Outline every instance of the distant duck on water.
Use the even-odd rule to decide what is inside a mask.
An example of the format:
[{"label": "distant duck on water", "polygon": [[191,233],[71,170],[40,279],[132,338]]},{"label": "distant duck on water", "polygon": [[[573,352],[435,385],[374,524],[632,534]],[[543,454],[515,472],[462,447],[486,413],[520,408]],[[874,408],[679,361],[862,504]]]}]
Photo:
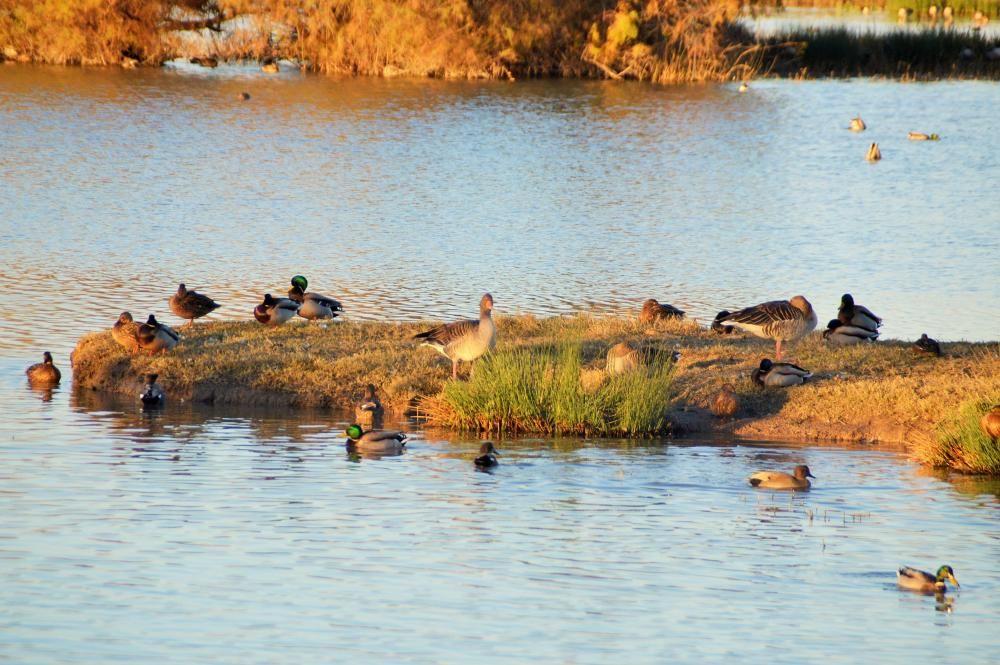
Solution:
[{"label": "distant duck on water", "polygon": [[749,477],[749,482],[753,487],[763,489],[788,490],[805,490],[811,487],[810,478],[816,478],[811,473],[807,465],[798,465],[794,469],[792,474],[774,471],[762,471],[756,472]]},{"label": "distant duck on water", "polygon": [[472,362],[496,347],[496,327],[491,315],[494,304],[493,297],[488,293],[482,296],[480,303],[480,314],[478,320],[463,320],[446,324],[414,335],[413,339],[420,340],[422,345],[430,346],[449,359],[453,367],[452,378],[456,380],[458,361]]},{"label": "distant duck on water", "polygon": [[145,376],[145,383],[139,396],[141,402],[147,406],[155,406],[162,405],[165,400],[165,394],[162,388],[157,382],[158,374],[154,373],[150,373]]},{"label": "distant duck on water", "polygon": [[788,300],[769,301],[731,313],[715,321],[721,326],[734,326],[758,337],[775,340],[776,359],[780,360],[782,356],[781,349],[782,341],[796,341],[813,330],[817,322],[817,317],[810,303],[800,294]]},{"label": "distant duck on water", "polygon": [[946,588],[946,582],[950,582],[956,586],[960,586],[955,577],[952,566],[944,565],[938,568],[936,575],[908,566],[900,567],[897,572],[897,580],[898,586],[904,589],[925,593],[945,592]]},{"label": "distant duck on water", "polygon": [[912,141],[940,141],[940,136],[935,133],[928,134],[919,132],[912,132],[908,132],[908,139]]},{"label": "distant duck on water", "polygon": [[862,118],[859,115],[851,119],[849,129],[854,132],[860,132],[866,130],[866,124]]},{"label": "distant duck on water", "polygon": [[485,442],[480,445],[479,454],[474,461],[474,465],[478,468],[483,469],[492,468],[498,466],[498,461],[496,457],[499,453],[492,442]]},{"label": "distant duck on water", "polygon": [[35,387],[52,387],[59,384],[61,380],[61,371],[54,365],[52,355],[47,351],[43,353],[43,361],[32,365],[27,368],[25,372],[30,384]]},{"label": "distant duck on water", "polygon": [[346,429],[347,440],[346,444],[348,448],[367,452],[396,453],[401,452],[406,444],[406,434],[395,431],[371,431],[365,432],[359,424],[353,424]]},{"label": "distant duck on water", "polygon": [[878,161],[882,159],[882,155],[877,142],[872,142],[866,154],[866,160],[871,162]]}]

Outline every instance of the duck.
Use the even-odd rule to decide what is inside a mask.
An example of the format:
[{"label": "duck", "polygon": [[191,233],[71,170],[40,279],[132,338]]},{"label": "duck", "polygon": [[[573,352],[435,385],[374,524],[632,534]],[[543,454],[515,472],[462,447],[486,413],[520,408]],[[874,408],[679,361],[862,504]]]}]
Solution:
[{"label": "duck", "polygon": [[753,382],[763,387],[786,387],[800,385],[813,376],[808,370],[790,363],[774,362],[765,358],[760,363],[759,367],[753,370],[751,378]]},{"label": "duck", "polygon": [[170,327],[157,321],[154,315],[150,314],[145,323],[139,326],[137,335],[140,348],[144,349],[151,355],[157,352],[164,353],[176,346],[180,339],[180,335]]},{"label": "duck", "polygon": [[812,486],[808,478],[815,478],[807,465],[799,465],[793,468],[793,474],[775,471],[759,471],[752,474],[748,479],[752,487],[763,489],[786,490],[807,490]]},{"label": "duck", "polygon": [[839,346],[854,345],[874,341],[880,334],[876,331],[872,331],[865,328],[850,325],[846,325],[838,319],[831,319],[828,324],[827,329],[823,331],[822,336],[826,341],[832,345]]},{"label": "duck", "polygon": [[176,292],[169,300],[169,306],[171,311],[180,318],[189,320],[188,326],[193,325],[194,319],[203,317],[221,306],[211,298],[188,288],[181,282]]},{"label": "duck", "polygon": [[274,326],[283,324],[294,317],[300,308],[299,304],[292,300],[287,298],[274,298],[270,293],[266,293],[262,303],[258,305],[254,308],[254,318],[262,324]]},{"label": "duck", "polygon": [[865,307],[861,305],[856,305],[852,295],[848,293],[842,295],[840,307],[838,311],[838,320],[844,325],[862,328],[878,335],[877,330],[882,324],[882,319]]},{"label": "duck", "polygon": [[267,58],[262,61],[261,71],[265,73],[277,73],[280,71],[278,63],[272,58]]},{"label": "duck", "polygon": [[165,399],[165,394],[162,388],[157,382],[158,374],[155,373],[145,374],[145,383],[139,395],[140,400],[144,405],[151,406],[160,405],[164,403]]},{"label": "duck", "polygon": [[722,310],[715,317],[711,325],[711,329],[718,334],[732,334],[736,327],[729,325],[722,325],[721,321],[732,314],[729,310]]},{"label": "duck", "polygon": [[849,127],[851,131],[860,132],[866,130],[866,124],[859,115],[851,119]]},{"label": "duck", "polygon": [[639,322],[645,324],[650,323],[654,323],[659,320],[664,320],[684,317],[685,312],[669,304],[661,304],[655,299],[651,298],[644,301],[641,312],[639,316]]},{"label": "duck", "polygon": [[189,59],[189,63],[197,65],[207,68],[214,68],[218,67],[218,59],[214,57],[207,56],[203,57],[193,57]]},{"label": "duck", "polygon": [[412,338],[421,340],[421,345],[430,346],[453,362],[452,378],[457,379],[457,366],[459,361],[472,362],[496,347],[496,327],[492,317],[494,302],[492,295],[486,292],[480,300],[480,315],[478,320],[463,320],[446,324],[415,335]]},{"label": "duck", "polygon": [[915,353],[931,355],[938,357],[942,356],[942,351],[938,341],[930,337],[924,332],[919,339],[915,341],[911,348]]},{"label": "duck", "polygon": [[876,142],[872,142],[866,154],[866,161],[877,161],[881,160],[882,156],[878,145]]},{"label": "duck", "polygon": [[47,351],[43,353],[43,361],[40,363],[36,363],[28,367],[25,372],[29,382],[32,386],[39,387],[51,387],[59,384],[61,379],[61,372],[53,363],[51,352]]},{"label": "duck", "polygon": [[111,331],[113,340],[132,354],[139,350],[139,345],[138,336],[139,326],[134,320],[130,312],[124,310],[119,316]]},{"label": "duck", "polygon": [[496,458],[500,453],[496,449],[492,442],[483,442],[479,449],[479,455],[474,460],[475,467],[482,469],[492,468],[498,466],[498,461]]},{"label": "duck", "polygon": [[980,421],[980,425],[983,432],[992,439],[1000,439],[1000,405],[994,407],[989,411],[984,413]]},{"label": "duck", "polygon": [[722,386],[716,394],[711,405],[711,411],[716,417],[723,418],[732,418],[738,410],[739,406],[738,396],[733,385],[729,383]]},{"label": "duck", "polygon": [[769,301],[740,310],[716,321],[720,326],[731,325],[762,338],[776,340],[776,360],[782,360],[781,347],[782,341],[795,341],[806,335],[816,327],[817,317],[809,301],[799,294],[788,300]]},{"label": "duck", "polygon": [[301,275],[297,275],[291,279],[292,288],[288,291],[288,298],[300,304],[298,315],[309,320],[333,319],[344,310],[339,301],[316,293],[306,292],[308,285],[307,279]]},{"label": "duck", "polygon": [[742,81],[738,89],[739,92],[746,92],[749,88],[748,84],[746,81]]},{"label": "duck", "polygon": [[251,99],[251,96],[249,92],[244,91],[239,94],[239,99],[242,101],[247,101]]},{"label": "duck", "polygon": [[912,141],[940,141],[940,136],[935,133],[928,134],[919,132],[912,132],[908,132],[908,139]]},{"label": "duck", "polygon": [[374,418],[383,414],[383,408],[379,399],[376,393],[376,388],[373,384],[369,383],[366,387],[365,391],[360,403],[356,406],[355,413],[356,420],[360,421],[372,421]]},{"label": "duck", "polygon": [[897,582],[898,586],[905,589],[927,593],[942,592],[946,590],[945,581],[950,582],[956,586],[960,586],[955,577],[952,567],[948,565],[941,565],[935,575],[909,566],[903,566],[897,570]]},{"label": "duck", "polygon": [[[647,348],[639,348],[626,342],[620,342],[609,349],[606,358],[606,373],[612,376],[632,371],[642,366],[649,365],[656,361],[658,353],[655,349]],[[678,362],[681,356],[680,351],[670,351],[669,360],[674,363]]]},{"label": "duck", "polygon": [[397,453],[402,451],[406,443],[406,433],[394,431],[371,431],[365,432],[359,424],[352,424],[346,430],[347,441],[345,445],[349,448],[369,452]]}]

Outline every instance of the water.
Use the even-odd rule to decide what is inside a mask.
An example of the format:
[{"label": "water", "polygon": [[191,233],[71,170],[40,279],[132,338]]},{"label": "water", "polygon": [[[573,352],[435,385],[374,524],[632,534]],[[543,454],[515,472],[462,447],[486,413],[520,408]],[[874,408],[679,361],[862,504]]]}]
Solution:
[{"label": "water", "polygon": [[[0,660],[21,663],[133,662],[296,663],[333,659],[357,662],[673,662],[764,661],[991,663],[1000,611],[1000,487],[995,482],[927,476],[896,450],[715,442],[504,439],[500,469],[491,474],[472,471],[476,439],[390,421],[412,433],[408,452],[393,458],[351,460],[341,445],[346,415],[324,411],[244,411],[170,402],[161,413],[142,413],[134,403],[72,392],[67,355],[81,334],[110,325],[122,308],[176,322],[164,303],[181,279],[225,303],[213,318],[246,318],[263,291],[284,291],[291,274],[307,273],[314,288],[342,298],[351,318],[408,320],[473,314],[481,292],[492,290],[501,313],[632,312],[651,295],[704,319],[719,309],[802,292],[828,317],[845,289],[886,318],[888,336],[997,337],[997,212],[989,190],[1000,169],[992,115],[1000,88],[986,83],[756,82],[741,96],[729,85],[669,89],[588,82],[470,83],[338,80],[287,73],[271,79],[241,67],[130,72],[0,66],[0,291],[0,406]],[[931,568],[952,564],[963,587],[942,599],[899,592],[893,570],[902,563]],[[808,464],[819,478],[813,492],[793,495],[751,491],[744,478],[754,470]],[[28,390],[22,371],[49,349],[67,376],[54,392]],[[886,159],[872,166],[862,159],[868,141],[879,140]],[[938,144],[907,143],[911,128],[943,135]],[[844,128],[859,111],[872,129],[859,137]]]},{"label": "water", "polygon": [[839,13],[828,9],[805,7],[789,7],[780,12],[741,17],[741,21],[759,36],[770,36],[791,30],[845,28],[854,32],[881,34],[896,31],[952,30],[971,34],[977,31],[995,38],[1000,36],[1000,28],[995,21],[982,26],[974,26],[969,18],[962,17],[958,20],[946,25],[943,21],[931,22],[924,16],[911,17],[908,21],[900,24],[896,14],[883,11],[873,11],[867,14],[849,11]]}]

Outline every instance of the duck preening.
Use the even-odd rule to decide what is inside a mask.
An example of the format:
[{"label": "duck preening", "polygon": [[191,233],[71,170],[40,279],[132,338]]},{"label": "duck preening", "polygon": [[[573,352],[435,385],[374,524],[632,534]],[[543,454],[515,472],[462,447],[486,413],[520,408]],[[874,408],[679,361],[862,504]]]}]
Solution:
[{"label": "duck preening", "polygon": [[151,355],[159,352],[164,353],[176,346],[180,339],[179,334],[170,327],[157,321],[154,315],[150,313],[145,324],[140,325],[137,334],[140,347]]},{"label": "duck preening", "polygon": [[853,345],[873,341],[879,336],[878,332],[855,326],[843,324],[839,319],[834,319],[829,322],[826,330],[822,333],[822,337],[830,344],[841,346],[846,345]]},{"label": "duck preening", "polygon": [[775,350],[776,359],[781,360],[781,341],[796,341],[813,330],[817,322],[817,317],[810,303],[800,294],[788,300],[769,301],[734,312],[716,320],[720,327],[731,325],[762,338],[775,340],[776,345]]},{"label": "duck preening", "polygon": [[838,319],[843,325],[859,327],[874,333],[877,335],[877,330],[882,324],[882,319],[865,307],[861,305],[856,304],[851,294],[846,293],[842,295],[841,303],[838,313]]},{"label": "duck preening", "polygon": [[347,440],[346,444],[348,448],[369,452],[379,452],[386,453],[401,452],[406,444],[406,434],[396,431],[371,431],[365,432],[359,424],[353,424],[346,429]]},{"label": "duck preening", "polygon": [[500,454],[496,449],[492,442],[485,442],[480,445],[479,454],[474,460],[474,465],[478,468],[482,469],[495,467],[499,464],[496,456]]},{"label": "duck preening", "polygon": [[938,341],[930,337],[924,332],[919,339],[915,341],[911,348],[916,353],[930,355],[937,357],[942,356],[942,351]]},{"label": "duck preening", "polygon": [[729,310],[721,310],[716,316],[711,325],[711,329],[718,334],[730,334],[734,332],[735,327],[731,325],[722,325],[721,321],[732,314]]},{"label": "duck preening", "polygon": [[51,387],[59,384],[61,377],[61,372],[53,363],[53,359],[51,353],[47,351],[43,353],[43,361],[32,365],[27,368],[25,372],[29,382],[32,386],[39,387]]},{"label": "duck preening", "polygon": [[781,362],[773,362],[769,359],[763,359],[758,368],[754,369],[751,376],[753,382],[763,387],[788,387],[802,384],[812,376],[811,372],[794,364]]},{"label": "duck preening", "polygon": [[648,324],[661,320],[680,318],[684,316],[685,312],[669,304],[661,304],[655,299],[651,298],[644,301],[642,309],[639,316],[640,323]]},{"label": "duck preening", "polygon": [[193,325],[194,319],[203,317],[221,306],[214,300],[193,290],[188,290],[184,283],[180,283],[176,293],[169,300],[169,306],[171,311],[180,318],[189,320],[188,325]]},{"label": "duck preening", "polygon": [[952,567],[948,565],[944,565],[938,568],[936,575],[918,569],[906,566],[899,568],[897,572],[897,582],[900,587],[909,590],[930,593],[943,592],[947,589],[945,582],[950,582],[956,586],[960,586],[955,577]]},{"label": "duck preening", "polygon": [[297,312],[299,316],[311,320],[331,319],[335,317],[344,310],[340,302],[332,298],[315,293],[307,292],[308,282],[304,276],[297,275],[291,279],[292,288],[288,291],[288,298],[302,305]]},{"label": "duck preening", "polygon": [[877,161],[881,160],[882,156],[877,142],[872,142],[866,154],[866,161]]},{"label": "duck preening", "polygon": [[421,340],[421,344],[429,346],[451,360],[453,366],[452,379],[457,378],[457,366],[459,361],[472,362],[487,352],[495,348],[496,340],[496,327],[491,315],[494,304],[493,297],[488,293],[482,296],[480,303],[480,315],[478,320],[463,320],[446,324],[413,336],[413,339]]},{"label": "duck preening", "polygon": [[145,374],[145,382],[139,396],[141,402],[145,405],[150,406],[154,406],[163,404],[165,400],[165,394],[162,388],[157,382],[158,374],[155,373]]},{"label": "duck preening", "polygon": [[254,312],[254,318],[262,324],[274,326],[283,324],[295,316],[301,306],[296,302],[288,298],[275,298],[269,293],[265,295],[263,302],[255,307]]},{"label": "duck preening", "polygon": [[756,488],[782,490],[805,490],[811,487],[810,478],[815,478],[807,465],[797,465],[791,474],[775,471],[757,471],[748,478],[750,485]]},{"label": "duck preening", "polygon": [[121,346],[131,353],[139,350],[139,340],[138,338],[139,326],[134,320],[130,312],[124,311],[119,316],[111,331],[113,340]]}]

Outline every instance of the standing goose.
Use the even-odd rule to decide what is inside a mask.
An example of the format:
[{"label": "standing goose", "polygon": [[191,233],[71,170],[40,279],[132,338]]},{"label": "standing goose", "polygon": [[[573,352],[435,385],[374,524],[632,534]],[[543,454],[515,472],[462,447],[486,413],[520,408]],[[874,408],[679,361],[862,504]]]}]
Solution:
[{"label": "standing goose", "polygon": [[926,354],[938,357],[942,356],[942,351],[939,342],[933,338],[929,338],[927,334],[923,333],[921,336],[911,347],[913,351],[919,354]]},{"label": "standing goose", "polygon": [[187,290],[185,284],[180,283],[176,293],[169,300],[169,306],[171,311],[180,318],[189,320],[188,326],[193,325],[194,319],[203,317],[221,306],[214,300],[193,290]]},{"label": "standing goose", "polygon": [[300,305],[292,300],[287,298],[275,298],[268,293],[261,304],[256,306],[254,310],[254,318],[262,324],[274,326],[281,325],[294,317],[299,310]]},{"label": "standing goose", "polygon": [[748,479],[752,487],[763,489],[790,490],[805,490],[811,487],[810,478],[816,478],[811,473],[807,465],[799,465],[794,468],[793,474],[774,471],[763,471],[755,472]]},{"label": "standing goose", "polygon": [[781,341],[796,341],[813,330],[817,322],[817,317],[810,303],[800,294],[790,300],[770,301],[740,310],[717,321],[720,326],[731,325],[762,338],[776,340],[776,359],[781,360]]},{"label": "standing goose", "polygon": [[478,320],[463,320],[443,325],[416,335],[412,338],[421,340],[422,345],[430,346],[452,361],[453,368],[452,379],[457,378],[457,365],[459,360],[470,362],[495,348],[496,340],[496,327],[491,314],[494,305],[492,296],[488,293],[482,296],[480,303],[480,315]]},{"label": "standing goose", "polygon": [[877,330],[882,324],[882,319],[862,305],[856,305],[851,294],[843,294],[838,314],[838,320],[844,325],[860,327],[877,334]]},{"label": "standing goose", "polygon": [[309,320],[332,319],[343,311],[341,303],[334,299],[316,293],[306,292],[308,285],[307,279],[301,275],[297,275],[291,279],[292,288],[288,291],[288,297],[301,305],[298,315]]},{"label": "standing goose", "polygon": [[43,362],[34,364],[28,367],[25,372],[30,384],[35,387],[51,387],[59,384],[61,377],[61,372],[53,363],[53,359],[50,352],[47,351],[43,353]]},{"label": "standing goose", "polygon": [[130,312],[124,311],[119,316],[111,331],[113,339],[130,353],[138,351],[139,345],[138,336],[139,326],[134,320]]},{"label": "standing goose", "polygon": [[498,461],[496,457],[499,453],[492,442],[485,442],[480,445],[479,454],[474,460],[475,467],[482,469],[492,468],[498,466]]},{"label": "standing goose", "polygon": [[760,386],[779,387],[786,387],[803,384],[808,379],[812,377],[811,372],[791,363],[775,363],[768,359],[763,359],[757,369],[752,372],[752,381]]},{"label": "standing goose", "polygon": [[162,388],[157,382],[158,374],[150,373],[145,376],[145,383],[139,396],[140,400],[144,405],[151,406],[163,405],[165,398],[165,394]]},{"label": "standing goose", "polygon": [[899,568],[897,572],[897,582],[900,587],[909,590],[929,593],[944,592],[946,588],[945,582],[949,581],[956,586],[960,586],[955,577],[952,567],[944,564],[933,574],[907,566]]},{"label": "standing goose", "polygon": [[639,322],[644,324],[653,323],[659,320],[664,320],[684,317],[685,312],[669,304],[660,304],[656,299],[650,298],[644,302],[639,318]]},{"label": "standing goose", "polygon": [[402,451],[406,443],[406,435],[400,432],[392,431],[370,431],[366,432],[357,424],[353,424],[346,429],[347,440],[346,445],[349,449],[353,449],[368,452],[397,453]]},{"label": "standing goose", "polygon": [[865,328],[845,324],[838,319],[834,319],[828,322],[827,330],[822,333],[822,337],[829,343],[836,346],[854,345],[875,340],[879,333]]},{"label": "standing goose", "polygon": [[139,346],[151,355],[157,352],[164,353],[174,347],[180,339],[179,334],[170,327],[158,322],[153,314],[149,314],[146,324],[139,325],[138,336]]}]

